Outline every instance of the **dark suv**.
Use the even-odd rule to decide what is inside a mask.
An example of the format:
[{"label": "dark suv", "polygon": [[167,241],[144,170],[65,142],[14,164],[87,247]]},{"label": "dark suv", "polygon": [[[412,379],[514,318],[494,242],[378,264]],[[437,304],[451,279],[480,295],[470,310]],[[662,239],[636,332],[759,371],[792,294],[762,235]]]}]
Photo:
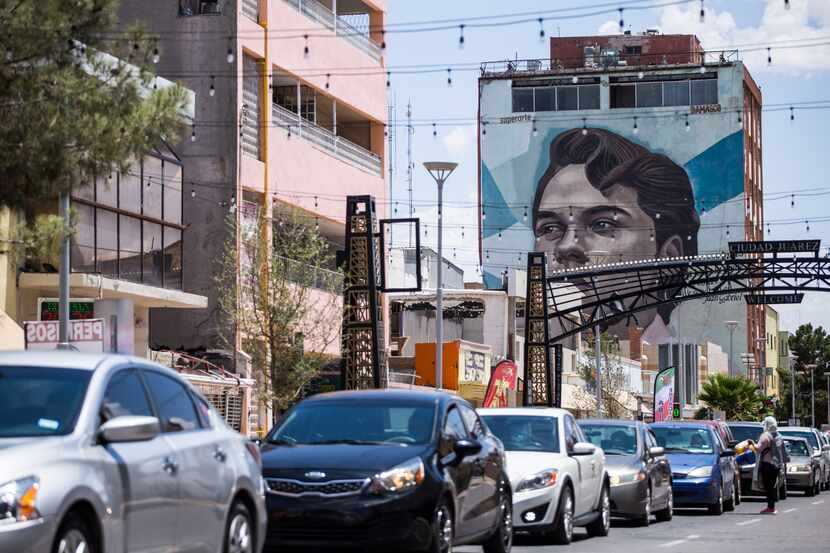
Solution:
[{"label": "dark suv", "polygon": [[512,544],[512,504],[510,484],[505,472],[503,447],[465,400],[451,394],[390,390],[325,393],[311,397],[290,410],[262,443],[263,471],[267,486],[268,531],[265,549],[299,546],[306,550],[318,551],[346,547],[385,551],[409,551],[444,552],[459,544],[482,544],[486,553],[508,553]]}]

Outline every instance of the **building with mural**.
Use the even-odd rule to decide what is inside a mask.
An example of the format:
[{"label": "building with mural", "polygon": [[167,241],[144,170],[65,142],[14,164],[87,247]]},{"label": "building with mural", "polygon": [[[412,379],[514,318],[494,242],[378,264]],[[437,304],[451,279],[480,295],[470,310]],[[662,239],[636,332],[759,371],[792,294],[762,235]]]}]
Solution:
[{"label": "building with mural", "polygon": [[[546,252],[549,271],[601,263],[690,256],[725,251],[730,241],[762,239],[761,93],[735,51],[706,52],[694,35],[662,35],[650,30],[644,34],[551,38],[551,59],[484,63],[479,81],[479,141],[480,255],[486,287],[498,288],[504,267],[525,264],[527,251]],[[667,352],[684,345],[684,372],[689,381],[679,383],[685,399],[691,401],[698,392],[698,349],[707,343],[729,346],[729,332],[723,321],[739,320],[732,356],[737,368],[743,352],[762,359],[765,320],[763,306],[747,306],[742,296],[724,296],[665,306],[636,314],[637,341],[654,345],[675,344]],[[623,323],[604,329],[623,338],[631,334]]]}]

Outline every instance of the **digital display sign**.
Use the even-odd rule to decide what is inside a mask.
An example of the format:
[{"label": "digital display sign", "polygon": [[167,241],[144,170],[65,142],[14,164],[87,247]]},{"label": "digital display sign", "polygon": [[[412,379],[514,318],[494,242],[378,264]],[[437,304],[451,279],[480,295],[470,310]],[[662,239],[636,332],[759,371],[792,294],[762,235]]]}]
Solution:
[{"label": "digital display sign", "polygon": [[[94,308],[94,300],[70,300],[69,304],[70,320],[78,320],[93,319],[95,315]],[[52,299],[40,299],[39,320],[44,321],[54,321],[59,320],[59,301]]]}]

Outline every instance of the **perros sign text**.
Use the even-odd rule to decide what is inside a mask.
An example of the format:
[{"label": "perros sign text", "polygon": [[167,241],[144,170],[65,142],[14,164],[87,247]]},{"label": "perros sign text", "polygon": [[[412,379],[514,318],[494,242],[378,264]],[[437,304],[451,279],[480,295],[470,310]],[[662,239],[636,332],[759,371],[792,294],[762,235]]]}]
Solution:
[{"label": "perros sign text", "polygon": [[[68,328],[68,341],[78,350],[88,352],[102,352],[104,341],[104,319],[87,319],[85,320],[70,320]],[[60,321],[29,321],[24,323],[26,343],[26,349],[48,350],[56,349],[60,338]]]}]

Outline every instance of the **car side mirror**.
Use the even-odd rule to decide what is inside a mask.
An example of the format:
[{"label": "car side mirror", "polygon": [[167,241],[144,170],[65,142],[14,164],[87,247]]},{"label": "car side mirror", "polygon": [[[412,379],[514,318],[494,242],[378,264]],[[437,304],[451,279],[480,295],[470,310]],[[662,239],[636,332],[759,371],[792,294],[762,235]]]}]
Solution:
[{"label": "car side mirror", "polygon": [[468,439],[464,439],[456,441],[454,448],[454,453],[459,460],[466,457],[476,454],[482,450],[482,445],[479,441]]},{"label": "car side mirror", "polygon": [[735,455],[735,450],[731,449],[725,449],[720,453],[720,457],[734,457]]},{"label": "car side mirror", "polygon": [[822,451],[830,451],[830,445],[826,445],[826,444],[822,446]]},{"label": "car side mirror", "polygon": [[261,447],[263,442],[262,439],[258,438],[254,438],[250,440],[250,441],[258,447]]},{"label": "car side mirror", "polygon": [[149,441],[156,437],[161,431],[159,421],[156,417],[140,416],[121,416],[112,419],[104,423],[100,428],[98,434],[101,441],[105,443],[116,443]]},{"label": "car side mirror", "polygon": [[737,440],[733,440],[729,442],[727,444],[729,448],[734,449],[737,445],[739,443]]},{"label": "car side mirror", "polygon": [[656,446],[658,447],[651,447],[649,450],[649,454],[653,457],[659,457],[664,455],[666,450],[662,447]]},{"label": "car side mirror", "polygon": [[596,446],[590,443],[584,442],[578,442],[574,444],[574,445],[570,453],[572,457],[573,456],[588,456],[593,455],[596,451]]}]

